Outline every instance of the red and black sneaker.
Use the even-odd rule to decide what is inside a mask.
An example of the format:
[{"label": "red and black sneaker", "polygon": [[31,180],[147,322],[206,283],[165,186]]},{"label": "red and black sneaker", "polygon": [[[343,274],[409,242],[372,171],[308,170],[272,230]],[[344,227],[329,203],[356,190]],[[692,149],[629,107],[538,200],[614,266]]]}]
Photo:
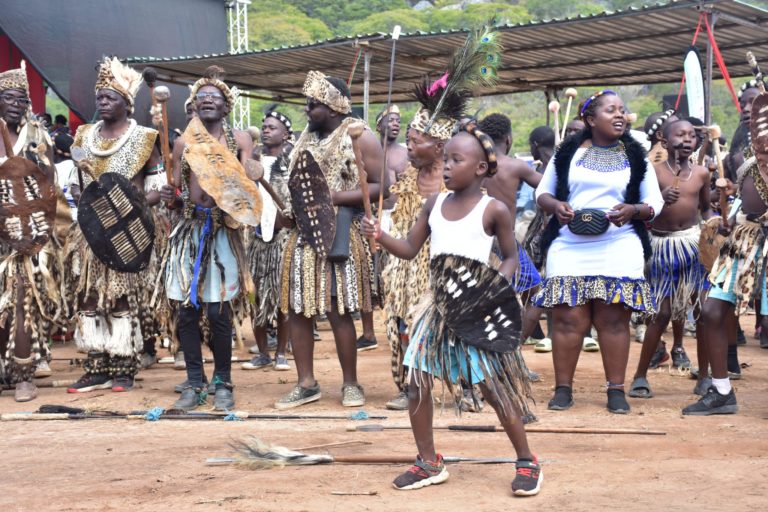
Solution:
[{"label": "red and black sneaker", "polygon": [[86,373],[76,382],[67,389],[67,393],[83,393],[98,390],[112,388],[112,380],[109,376],[101,374],[92,374]]},{"label": "red and black sneaker", "polygon": [[511,485],[514,496],[533,496],[539,493],[541,485],[543,481],[543,473],[535,455],[533,461],[525,460],[518,460],[516,463],[516,475]]},{"label": "red and black sneaker", "polygon": [[429,461],[424,461],[419,455],[412,467],[394,480],[393,485],[397,490],[409,490],[422,488],[430,485],[443,483],[448,479],[449,475],[444,463],[441,455],[437,453],[437,460],[433,462]]},{"label": "red and black sneaker", "polygon": [[132,390],[134,385],[134,380],[133,376],[127,375],[121,375],[114,378],[112,386],[112,392],[126,392]]}]

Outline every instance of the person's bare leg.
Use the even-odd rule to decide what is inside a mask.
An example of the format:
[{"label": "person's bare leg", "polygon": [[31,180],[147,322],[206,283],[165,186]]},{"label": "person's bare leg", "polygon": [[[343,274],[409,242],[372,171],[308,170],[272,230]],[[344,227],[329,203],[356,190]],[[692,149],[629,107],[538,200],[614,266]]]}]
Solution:
[{"label": "person's bare leg", "polygon": [[23,291],[19,291],[17,298],[16,309],[16,327],[14,347],[14,356],[20,359],[28,359],[31,355],[31,337],[24,327]]},{"label": "person's bare leg", "polygon": [[539,290],[541,288],[537,286],[522,293],[521,296],[522,302],[525,306],[523,313],[521,339],[524,343],[534,331],[536,326],[540,320],[540,317],[543,310],[544,309],[534,306],[531,299]]},{"label": "person's bare leg", "polygon": [[253,330],[256,344],[261,354],[269,354],[268,346],[267,341],[267,328],[264,326],[259,326],[253,325]]},{"label": "person's bare leg", "polygon": [[706,292],[700,292],[700,299],[697,305],[694,306],[693,315],[695,319],[697,356],[697,361],[699,374],[699,378],[704,378],[709,377],[709,359],[705,339],[704,325],[702,307],[706,299]]},{"label": "person's bare leg", "polygon": [[289,318],[292,341],[294,360],[295,361],[299,385],[304,388],[309,388],[317,384],[313,372],[313,354],[314,350],[313,329],[313,319],[297,313],[291,312]]},{"label": "person's bare leg", "polygon": [[419,455],[425,461],[435,461],[437,457],[434,443],[433,424],[432,375],[415,370],[408,387],[409,407],[409,419]]},{"label": "person's bare leg", "polygon": [[[276,354],[285,354],[286,352],[288,342],[291,334],[290,325],[286,320],[285,315],[280,311],[277,315],[277,341]],[[265,338],[265,344],[266,342],[266,336]]]},{"label": "person's bare leg", "polygon": [[375,338],[374,326],[373,311],[369,312],[361,312],[361,320],[363,331],[362,335],[368,340],[374,340]]},{"label": "person's bare leg", "polygon": [[583,343],[583,333],[589,329],[591,318],[591,304],[573,307],[566,305],[559,305],[554,307],[552,311],[552,318],[553,362],[555,373],[555,386],[565,386],[572,388],[573,378]]},{"label": "person's bare leg", "polygon": [[[706,350],[712,371],[711,376],[718,379],[728,379],[727,358],[728,344],[736,342],[737,318],[734,312],[734,305],[729,302],[709,297],[702,306],[702,314],[704,338],[706,342]],[[699,379],[703,377],[700,372]]]},{"label": "person's bare leg", "polygon": [[499,420],[514,448],[518,459],[524,459],[533,460],[534,456],[529,447],[527,437],[522,419],[522,413],[507,400],[502,400],[499,395],[483,383],[478,384],[483,395],[485,402],[491,405],[496,413]]},{"label": "person's bare leg", "polygon": [[665,298],[659,306],[657,314],[647,322],[645,335],[634,378],[646,377],[651,360],[660,343],[661,337],[669,322],[671,317],[671,313],[670,298]]},{"label": "person's bare leg", "polygon": [[673,341],[673,349],[679,347],[683,347],[683,339],[684,331],[685,319],[672,321]]},{"label": "person's bare leg", "polygon": [[606,379],[610,383],[611,387],[620,388],[624,383],[628,361],[630,342],[629,323],[632,311],[628,309],[622,304],[607,304],[601,301],[593,301],[593,321],[598,333],[598,338]]},{"label": "person's bare leg", "polygon": [[339,360],[342,368],[343,380],[343,385],[358,385],[356,372],[357,356],[356,331],[353,319],[349,313],[342,315],[339,314],[335,301],[333,301],[332,309],[327,315],[333,332]]}]

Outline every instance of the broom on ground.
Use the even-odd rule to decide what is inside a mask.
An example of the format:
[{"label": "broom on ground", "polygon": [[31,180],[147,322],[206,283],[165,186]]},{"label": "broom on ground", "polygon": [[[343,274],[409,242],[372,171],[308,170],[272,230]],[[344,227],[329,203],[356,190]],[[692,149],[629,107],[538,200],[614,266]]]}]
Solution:
[{"label": "broom on ground", "polygon": [[[317,455],[304,453],[264,442],[254,437],[250,437],[247,441],[238,441],[230,444],[237,454],[236,458],[210,458],[205,461],[207,465],[229,465],[234,464],[251,469],[265,469],[289,466],[329,464],[334,463],[359,464],[390,464],[411,463],[414,459],[413,455],[335,455],[323,454]],[[507,463],[514,464],[517,460],[513,458],[478,458],[454,456],[443,456],[445,463],[456,463],[460,462],[480,464],[502,464]]]}]

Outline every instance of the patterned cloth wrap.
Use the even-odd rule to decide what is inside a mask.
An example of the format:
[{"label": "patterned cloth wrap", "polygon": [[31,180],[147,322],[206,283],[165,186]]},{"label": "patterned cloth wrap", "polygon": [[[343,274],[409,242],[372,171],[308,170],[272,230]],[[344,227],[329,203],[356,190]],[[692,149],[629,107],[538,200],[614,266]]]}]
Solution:
[{"label": "patterned cloth wrap", "polygon": [[671,304],[672,321],[685,320],[689,304],[699,307],[701,291],[709,290],[708,273],[699,260],[698,246],[701,228],[697,225],[684,230],[672,232],[665,232],[657,230],[651,230],[652,255],[649,264],[649,281],[654,299],[657,305],[661,304],[663,300],[670,299]]}]

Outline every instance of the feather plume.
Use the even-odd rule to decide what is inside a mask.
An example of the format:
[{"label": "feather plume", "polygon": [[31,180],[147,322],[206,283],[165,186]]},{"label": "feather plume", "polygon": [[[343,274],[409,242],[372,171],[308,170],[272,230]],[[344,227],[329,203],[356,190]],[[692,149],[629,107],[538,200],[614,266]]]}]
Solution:
[{"label": "feather plume", "polygon": [[135,70],[119,61],[115,56],[110,63],[111,72],[115,80],[120,87],[124,91],[134,99],[142,82],[142,75]]},{"label": "feather plume", "polygon": [[427,130],[438,117],[449,117],[457,119],[463,115],[467,100],[472,96],[475,88],[495,85],[502,48],[499,41],[498,34],[494,26],[495,21],[491,20],[481,28],[470,32],[462,47],[453,56],[446,72],[439,80],[430,85],[427,80],[415,86],[414,97],[433,114],[427,125]]}]

